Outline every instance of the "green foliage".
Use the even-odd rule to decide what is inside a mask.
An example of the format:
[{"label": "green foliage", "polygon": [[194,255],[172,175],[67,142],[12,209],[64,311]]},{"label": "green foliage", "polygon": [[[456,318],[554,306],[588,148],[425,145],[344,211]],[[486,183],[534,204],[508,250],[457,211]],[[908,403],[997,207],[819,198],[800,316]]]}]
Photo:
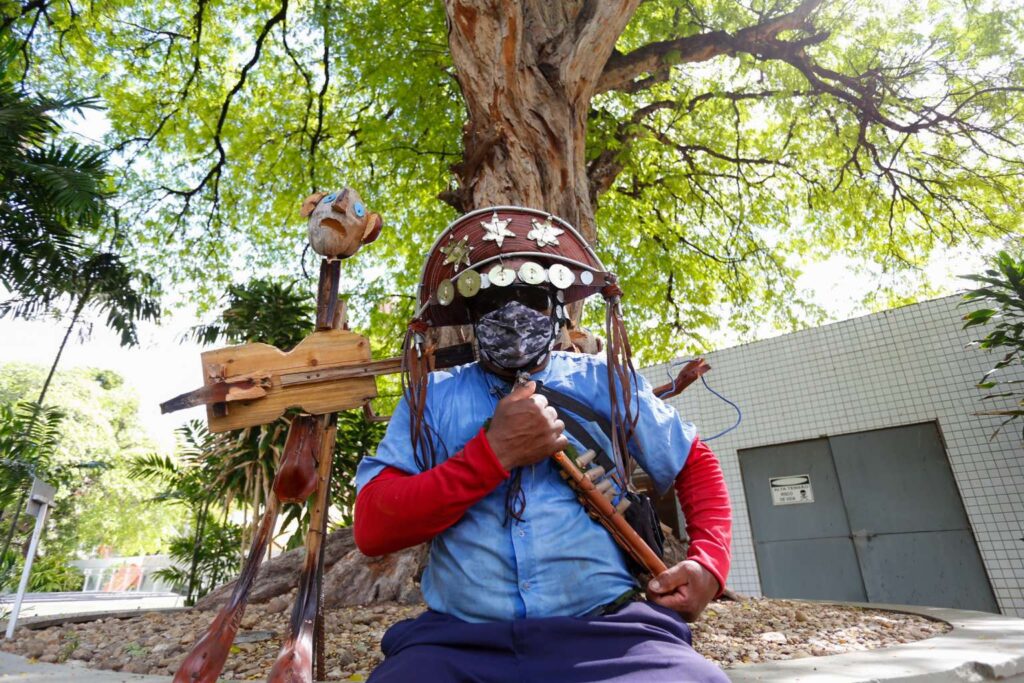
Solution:
[{"label": "green foliage", "polygon": [[199,539],[191,532],[177,536],[170,543],[170,557],[178,564],[154,572],[154,576],[171,584],[175,589],[186,593],[186,605],[192,605],[214,588],[236,575],[240,567],[238,548],[241,541],[241,528],[233,524],[220,522],[212,518],[206,520]]},{"label": "green foliage", "polygon": [[201,344],[262,342],[286,351],[295,346],[312,331],[315,306],[308,286],[295,281],[283,282],[269,279],[255,278],[242,285],[233,285],[228,288],[227,307],[220,313],[218,322],[197,326],[191,330],[191,337]]},{"label": "green foliage", "polygon": [[[611,182],[598,188],[598,254],[621,275],[631,316],[644,332],[634,339],[640,358],[653,362],[703,344],[701,336],[725,327],[748,336],[765,323],[790,330],[821,318],[795,285],[801,264],[839,253],[894,273],[914,274],[933,250],[1019,231],[1021,210],[1022,7],[949,0],[848,3],[824,0],[800,26],[747,48],[734,39],[745,29],[797,10],[799,0],[751,5],[704,0],[655,0],[642,3],[615,47],[623,55],[653,44],[664,53],[661,66],[625,87],[602,92],[589,103],[587,169],[611,169]],[[107,141],[118,154],[127,252],[143,260],[148,271],[208,308],[240,272],[295,273],[304,239],[296,208],[306,192],[352,184],[387,221],[381,239],[345,267],[357,325],[369,332],[375,349],[391,354],[412,311],[412,291],[424,253],[453,212],[436,198],[453,183],[449,166],[460,161],[464,104],[448,51],[444,4],[385,1],[354,3],[130,3],[102,0],[82,6],[58,0],[8,15],[13,35],[26,42],[27,71],[56,96],[75,97],[74,88],[99,94],[112,127]],[[732,42],[710,62],[670,42],[699,34]],[[921,294],[913,278],[892,277],[895,300]]]},{"label": "green foliage", "polygon": [[335,450],[331,494],[331,504],[340,510],[340,517],[337,521],[339,526],[347,526],[352,523],[355,498],[355,473],[359,460],[374,453],[386,430],[386,423],[368,421],[362,411],[353,410],[340,413],[338,417],[337,445]]},{"label": "green foliage", "polygon": [[[1019,376],[1019,369],[1024,361],[1024,260],[1003,251],[996,256],[992,268],[986,269],[983,274],[962,276],[982,285],[964,294],[964,304],[987,306],[972,310],[964,316],[964,329],[985,326],[989,333],[975,342],[979,348],[1003,353],[1002,358],[979,380],[978,387],[985,390],[1000,389],[987,394],[982,400],[986,401],[1001,400],[1012,403],[1016,408],[987,410],[984,414],[1006,417],[999,429],[1024,415],[1024,391],[1019,388],[1024,381]],[[1001,378],[1002,371],[1018,369],[1014,379]]]},{"label": "green foliage", "polygon": [[[179,513],[149,509],[143,503],[155,494],[154,486],[129,479],[127,466],[135,456],[153,449],[138,420],[137,398],[113,371],[85,368],[56,373],[49,396],[50,407],[41,410],[31,431],[50,434],[31,457],[14,449],[36,439],[24,439],[31,415],[31,404],[16,405],[22,397],[36,396],[47,372],[43,367],[12,363],[0,365],[0,451],[20,453],[17,459],[46,465],[33,465],[43,478],[59,486],[43,546],[48,554],[90,554],[100,544],[111,545],[124,554],[142,554],[159,552],[180,522]],[[21,520],[18,538],[25,538],[31,527]],[[0,499],[0,509],[11,510],[18,500],[5,504]],[[22,479],[21,486],[28,486],[29,477]],[[4,467],[0,475],[10,472]],[[56,423],[57,415],[65,416]]]},{"label": "green foliage", "polygon": [[[33,562],[27,588],[28,592],[56,592],[81,590],[84,580],[82,572],[69,563],[73,558],[60,553],[46,553],[37,555]],[[0,560],[0,592],[14,592],[19,584],[24,565],[24,560],[17,548],[10,548]]]},{"label": "green foliage", "polygon": [[[0,508],[0,533],[2,537],[0,549],[0,593],[16,590],[25,563],[21,553],[36,520],[22,513],[26,494],[36,477],[53,485],[66,487],[75,480],[75,467],[60,462],[58,454],[62,441],[63,411],[54,407],[42,407],[34,403],[0,401]],[[59,543],[55,543],[49,552],[41,554],[34,561],[27,589],[39,592],[77,590],[81,588],[83,578],[80,572],[68,564],[71,559]]]},{"label": "green foliage", "polygon": [[[622,277],[631,316],[644,330],[635,340],[639,357],[652,362],[703,343],[701,335],[726,327],[748,336],[765,323],[789,330],[821,318],[795,284],[802,263],[840,253],[897,273],[914,273],[933,250],[1020,231],[1022,8],[994,3],[823,0],[803,22],[751,47],[736,40],[744,30],[801,8],[799,0],[750,5],[703,0],[654,0],[642,3],[615,46],[622,55],[651,46],[663,55],[660,66],[624,87],[603,91],[588,103],[587,169],[613,170],[608,183],[598,185],[598,251]],[[411,311],[413,286],[425,249],[453,212],[435,198],[453,182],[449,167],[460,160],[464,108],[448,49],[443,4],[384,1],[342,4],[204,2],[192,7],[162,0],[141,5],[107,0],[79,7],[64,0],[8,6],[2,24],[24,48],[22,62],[7,64],[6,73],[27,73],[53,101],[77,102],[78,90],[97,94],[108,110],[125,233],[121,251],[206,308],[243,272],[295,273],[304,231],[295,209],[305,192],[352,184],[386,217],[387,229],[371,251],[345,265],[357,324],[370,332],[374,348],[390,354]],[[674,41],[701,34],[730,44],[709,62]],[[889,301],[919,296],[928,284],[896,276]]]},{"label": "green foliage", "polygon": [[0,509],[6,509],[20,499],[21,493],[30,484],[34,475],[55,482],[66,477],[65,470],[55,465],[54,456],[61,442],[61,425],[65,415],[59,408],[43,407],[31,402],[13,402],[1,401],[0,406],[0,495]]},{"label": "green foliage", "polygon": [[70,473],[68,468],[62,467],[55,462],[54,453],[61,441],[60,427],[64,416],[59,410],[28,402],[0,402],[0,517],[5,523],[0,526],[0,588],[20,577],[20,556],[14,550],[18,545],[11,545],[31,533],[34,519],[21,513],[35,477],[56,485],[66,484]]},{"label": "green foliage", "polygon": [[46,282],[46,271],[79,254],[82,246],[77,230],[95,230],[105,209],[105,173],[103,155],[97,150],[69,141],[55,142],[61,128],[55,118],[96,105],[92,100],[67,97],[44,97],[32,94],[15,82],[11,73],[18,43],[0,32],[0,203],[0,284],[11,291],[49,291],[53,284]]},{"label": "green foliage", "polygon": [[179,564],[159,574],[186,594],[186,604],[192,604],[237,567],[241,557],[241,529],[236,525],[217,521],[217,511],[228,512],[231,503],[223,497],[227,489],[224,477],[231,472],[230,463],[238,452],[230,438],[209,432],[201,421],[192,421],[179,428],[180,446],[176,458],[152,454],[137,457],[130,467],[130,476],[137,480],[157,484],[159,491],[150,502],[180,506],[187,509],[191,523],[187,531],[174,537],[170,544],[170,554]]},{"label": "green foliage", "polygon": [[[46,97],[33,94],[13,80],[12,67],[19,45],[5,32],[0,32],[0,247],[0,283],[12,296],[0,302],[0,316],[35,318],[52,312],[63,300],[73,300],[72,327],[83,310],[90,307],[106,317],[106,324],[120,334],[122,345],[138,344],[136,322],[159,319],[156,280],[149,274],[131,268],[115,249],[123,248],[123,235],[112,223],[105,152],[60,137],[61,129],[56,118],[97,106],[95,100],[69,97]],[[110,242],[107,250],[97,246],[100,238]]]}]

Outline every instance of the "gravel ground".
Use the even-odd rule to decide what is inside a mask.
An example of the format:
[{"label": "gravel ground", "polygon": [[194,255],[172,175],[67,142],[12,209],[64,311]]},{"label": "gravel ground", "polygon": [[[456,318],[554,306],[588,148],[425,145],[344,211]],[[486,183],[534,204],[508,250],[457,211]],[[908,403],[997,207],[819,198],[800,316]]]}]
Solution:
[{"label": "gravel ground", "polygon": [[[927,638],[949,630],[945,624],[910,615],[848,607],[825,606],[779,600],[751,599],[740,602],[715,602],[693,626],[695,649],[725,668],[766,661],[828,655],[889,646]],[[18,629],[15,639],[0,644],[0,649],[46,662],[84,660],[89,667],[135,673],[172,674],[199,633],[207,627],[215,614],[190,610],[170,613],[148,613],[129,619],[106,619],[39,630]],[[424,606],[387,604],[329,610],[326,614],[328,680],[362,681],[380,660],[379,642],[388,625],[420,613]],[[224,678],[264,680],[277,654],[280,640],[287,627],[290,599],[276,598],[265,605],[250,605],[224,671]]]}]

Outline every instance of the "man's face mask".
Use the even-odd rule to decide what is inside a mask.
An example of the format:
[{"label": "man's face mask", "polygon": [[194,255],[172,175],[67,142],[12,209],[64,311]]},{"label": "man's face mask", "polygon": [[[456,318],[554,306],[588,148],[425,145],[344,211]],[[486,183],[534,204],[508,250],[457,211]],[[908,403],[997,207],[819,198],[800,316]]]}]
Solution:
[{"label": "man's face mask", "polygon": [[550,314],[536,310],[514,299],[480,317],[475,324],[474,329],[481,357],[493,364],[505,370],[516,370],[536,365],[550,349],[554,336],[554,325]]}]

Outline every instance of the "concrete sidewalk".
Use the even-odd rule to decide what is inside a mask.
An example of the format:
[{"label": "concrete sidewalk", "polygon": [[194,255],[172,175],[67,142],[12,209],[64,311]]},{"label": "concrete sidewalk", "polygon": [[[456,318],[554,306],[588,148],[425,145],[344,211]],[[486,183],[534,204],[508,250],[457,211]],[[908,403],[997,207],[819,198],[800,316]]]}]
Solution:
[{"label": "concrete sidewalk", "polygon": [[[27,619],[59,615],[106,612],[120,612],[130,610],[144,611],[179,607],[183,606],[183,596],[170,592],[80,592],[25,593],[19,616],[19,625]],[[14,594],[0,596],[0,612],[10,611],[14,601]]]},{"label": "concrete sidewalk", "polygon": [[[859,606],[917,614],[950,623],[954,629],[944,635],[895,647],[830,656],[740,666],[726,671],[733,683],[748,683],[756,681],[805,683],[889,681],[922,682],[968,682],[1001,681],[1007,683],[1024,683],[1024,620],[981,612],[910,606],[853,603]],[[30,662],[24,658],[0,651],[0,683],[48,683],[73,681],[77,683],[167,682],[168,676],[151,676],[92,670],[74,662],[61,665]]]},{"label": "concrete sidewalk", "polygon": [[51,664],[36,662],[5,652],[0,652],[0,682],[5,683],[53,683],[57,681],[80,683],[154,682],[158,681],[166,683],[168,676],[153,676],[121,673],[88,669],[82,663],[72,662],[65,664]]},{"label": "concrete sidewalk", "polygon": [[858,603],[843,603],[857,606],[916,614],[949,623],[954,627],[948,634],[893,647],[829,656],[739,666],[726,672],[734,683],[770,682],[777,683],[821,683],[828,682],[847,683],[878,681],[965,682],[1002,681],[1008,683],[1024,683],[1024,620],[983,612],[913,606]]}]

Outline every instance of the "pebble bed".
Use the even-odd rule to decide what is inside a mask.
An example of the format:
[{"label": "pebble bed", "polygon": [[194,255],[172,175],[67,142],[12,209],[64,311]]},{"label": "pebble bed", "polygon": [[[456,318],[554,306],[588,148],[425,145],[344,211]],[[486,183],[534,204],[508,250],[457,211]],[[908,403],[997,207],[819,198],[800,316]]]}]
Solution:
[{"label": "pebble bed", "polygon": [[[782,600],[748,599],[741,602],[718,602],[711,604],[700,620],[692,625],[696,650],[726,669],[751,663],[827,655],[891,646],[931,637],[947,631],[948,625],[911,615],[850,607],[816,605]],[[83,661],[90,668],[156,675],[173,674],[197,636],[210,623],[215,613],[188,610],[172,612],[152,612],[128,619],[107,618],[80,624],[68,624],[37,630],[19,628],[14,639],[0,644],[0,649],[43,662]],[[382,658],[378,645],[386,628],[397,621],[417,615],[424,609],[422,605],[385,604],[327,610],[326,617],[327,680],[363,681]],[[284,597],[249,607],[221,679],[264,680],[279,650],[281,638],[287,628],[290,600]]]}]

